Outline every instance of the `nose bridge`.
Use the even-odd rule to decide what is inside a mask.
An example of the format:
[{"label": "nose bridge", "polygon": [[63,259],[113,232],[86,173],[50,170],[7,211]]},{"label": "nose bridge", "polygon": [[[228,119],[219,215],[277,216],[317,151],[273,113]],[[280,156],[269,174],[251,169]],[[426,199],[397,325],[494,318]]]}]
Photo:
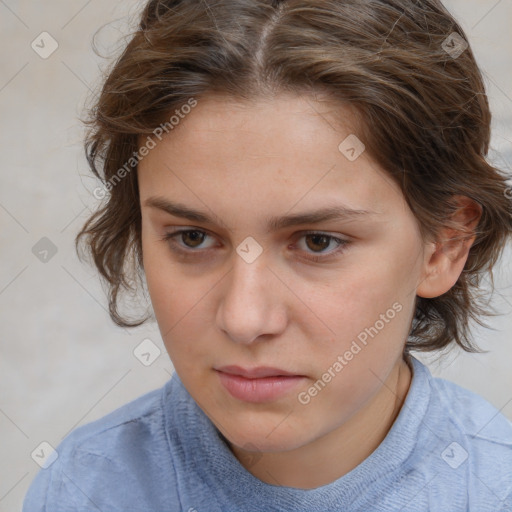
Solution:
[{"label": "nose bridge", "polygon": [[219,326],[235,341],[242,343],[249,343],[262,334],[275,334],[282,326],[283,317],[280,313],[279,300],[279,293],[276,287],[275,278],[267,267],[267,261],[263,253],[252,262],[248,262],[241,256],[237,254],[234,259],[232,271],[228,274],[218,312],[217,319]]}]

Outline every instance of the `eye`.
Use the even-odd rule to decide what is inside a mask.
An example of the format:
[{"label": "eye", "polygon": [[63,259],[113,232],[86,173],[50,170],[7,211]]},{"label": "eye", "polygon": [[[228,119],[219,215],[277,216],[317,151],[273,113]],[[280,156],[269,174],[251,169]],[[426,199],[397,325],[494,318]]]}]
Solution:
[{"label": "eye", "polygon": [[[169,242],[173,251],[174,250],[180,251],[184,247],[179,245],[175,239],[181,236],[181,241],[183,241],[185,245],[185,252],[187,252],[187,249],[195,249],[203,242],[205,238],[209,236],[205,231],[197,229],[192,230],[180,230],[169,233],[166,234],[161,240]],[[178,246],[175,250],[172,246]],[[198,252],[197,250],[192,252]]]},{"label": "eye", "polygon": [[[306,239],[306,248],[314,251],[302,250],[305,254],[303,258],[311,261],[318,262],[328,259],[343,251],[350,242],[322,232],[309,231],[302,233],[300,239]],[[200,247],[207,237],[213,238],[203,230],[197,229],[188,229],[184,230],[179,230],[165,234],[161,239],[169,244],[172,251],[179,254],[191,254],[209,251],[212,247],[200,249]],[[325,252],[325,249],[330,246],[334,241],[335,247],[331,251]]]},{"label": "eye", "polygon": [[[309,232],[302,233],[301,239],[306,239],[306,246],[311,249],[318,249],[320,250],[313,250],[313,253],[305,251],[306,254],[304,258],[315,262],[319,262],[327,259],[344,251],[346,247],[350,242],[347,240],[338,238],[328,234],[320,232],[309,231]],[[324,254],[321,250],[330,246],[333,241],[335,243],[335,247],[333,250],[329,251]]]}]

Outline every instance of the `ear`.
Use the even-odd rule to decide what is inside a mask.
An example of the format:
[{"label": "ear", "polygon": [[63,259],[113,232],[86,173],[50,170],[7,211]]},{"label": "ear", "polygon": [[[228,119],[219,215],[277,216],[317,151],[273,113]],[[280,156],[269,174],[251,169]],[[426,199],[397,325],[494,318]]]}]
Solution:
[{"label": "ear", "polygon": [[457,207],[450,220],[458,226],[441,229],[436,241],[426,245],[422,278],[416,292],[419,297],[432,298],[437,297],[447,292],[454,286],[463,270],[469,254],[470,249],[476,238],[475,231],[482,214],[482,208],[478,203],[467,197],[458,195],[452,197]]}]

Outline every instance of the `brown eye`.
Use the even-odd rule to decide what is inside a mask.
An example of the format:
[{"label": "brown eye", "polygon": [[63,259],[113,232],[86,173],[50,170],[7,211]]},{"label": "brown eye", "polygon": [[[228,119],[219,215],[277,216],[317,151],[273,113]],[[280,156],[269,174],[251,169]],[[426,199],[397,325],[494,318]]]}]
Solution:
[{"label": "brown eye", "polygon": [[[299,253],[303,253],[302,259],[315,262],[321,262],[342,253],[351,242],[348,240],[341,239],[325,233],[317,232],[307,232],[302,234],[301,238],[303,247],[299,249]],[[198,229],[182,229],[164,235],[161,240],[169,244],[170,249],[177,254],[187,255],[187,258],[193,256],[202,257],[209,253],[215,246],[204,246],[205,240],[212,237],[205,231]],[[329,248],[330,246],[332,250],[325,250]]]},{"label": "brown eye", "polygon": [[329,247],[331,241],[333,237],[321,234],[315,234],[311,235],[306,235],[306,240],[310,240],[313,242],[311,243],[305,242],[309,249],[316,251],[320,251],[324,250]]},{"label": "brown eye", "polygon": [[174,232],[165,234],[160,240],[167,242],[172,250],[176,252],[187,252],[190,254],[198,253],[208,251],[213,246],[204,246],[205,240],[212,237],[202,230],[192,230],[178,230]]},{"label": "brown eye", "polygon": [[181,231],[181,238],[184,244],[188,247],[195,248],[203,243],[206,234],[202,232],[198,231]]},{"label": "brown eye", "polygon": [[[311,261],[319,263],[327,260],[341,254],[350,243],[349,240],[342,239],[320,232],[303,232],[301,238],[303,241],[300,245],[304,246],[300,250],[303,254],[302,258]],[[327,249],[331,246],[331,250]]]}]

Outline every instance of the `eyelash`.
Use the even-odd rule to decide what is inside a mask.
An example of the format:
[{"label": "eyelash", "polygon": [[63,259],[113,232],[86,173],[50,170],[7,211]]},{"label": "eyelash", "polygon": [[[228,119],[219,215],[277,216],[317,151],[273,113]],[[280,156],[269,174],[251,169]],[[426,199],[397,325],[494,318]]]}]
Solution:
[{"label": "eyelash", "polygon": [[[348,240],[340,239],[322,232],[311,231],[307,231],[302,233],[301,239],[302,238],[309,235],[326,236],[330,241],[334,241],[338,244],[337,248],[327,254],[327,256],[313,256],[309,252],[309,256],[305,256],[305,259],[315,262],[321,262],[326,260],[335,255],[341,254],[350,243]],[[200,252],[200,250],[196,250],[189,248],[185,250],[182,246],[178,246],[178,242],[173,239],[184,233],[198,232],[209,236],[208,233],[203,230],[197,229],[186,229],[184,230],[178,230],[164,235],[160,240],[169,243],[171,251],[184,255],[188,255]]]}]

